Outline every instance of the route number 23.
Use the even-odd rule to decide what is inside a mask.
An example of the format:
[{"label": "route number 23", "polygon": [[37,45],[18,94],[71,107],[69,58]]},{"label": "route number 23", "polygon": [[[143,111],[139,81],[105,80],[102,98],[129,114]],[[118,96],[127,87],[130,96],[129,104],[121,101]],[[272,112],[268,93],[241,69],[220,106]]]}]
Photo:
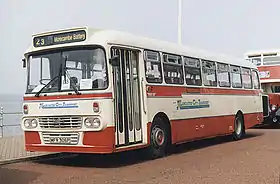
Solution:
[{"label": "route number 23", "polygon": [[45,40],[43,39],[37,39],[36,44],[38,46],[43,46],[45,44]]}]

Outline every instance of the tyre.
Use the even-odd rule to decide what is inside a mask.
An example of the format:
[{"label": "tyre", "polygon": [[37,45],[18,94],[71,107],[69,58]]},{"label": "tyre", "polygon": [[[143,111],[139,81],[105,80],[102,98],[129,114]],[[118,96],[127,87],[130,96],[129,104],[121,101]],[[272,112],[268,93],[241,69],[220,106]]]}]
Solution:
[{"label": "tyre", "polygon": [[241,113],[237,113],[237,114],[234,121],[234,131],[233,136],[234,140],[239,140],[243,138],[244,138],[245,134],[245,128],[244,121],[243,117]]},{"label": "tyre", "polygon": [[160,117],[156,117],[153,122],[151,127],[150,138],[150,144],[148,148],[148,154],[150,159],[154,159],[158,158],[163,157],[166,155],[167,149],[170,143],[169,138],[169,133],[168,128],[165,123],[163,119]]}]

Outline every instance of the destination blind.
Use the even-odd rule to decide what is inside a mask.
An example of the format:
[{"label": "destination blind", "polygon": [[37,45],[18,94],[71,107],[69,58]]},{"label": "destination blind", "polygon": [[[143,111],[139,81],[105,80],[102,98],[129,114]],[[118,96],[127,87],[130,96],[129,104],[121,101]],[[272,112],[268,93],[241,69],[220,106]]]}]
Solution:
[{"label": "destination blind", "polygon": [[69,43],[78,42],[86,40],[86,32],[83,30],[79,31],[77,31],[62,33],[55,34],[43,36],[34,37],[33,42],[34,47],[38,47],[49,46],[53,45]]}]

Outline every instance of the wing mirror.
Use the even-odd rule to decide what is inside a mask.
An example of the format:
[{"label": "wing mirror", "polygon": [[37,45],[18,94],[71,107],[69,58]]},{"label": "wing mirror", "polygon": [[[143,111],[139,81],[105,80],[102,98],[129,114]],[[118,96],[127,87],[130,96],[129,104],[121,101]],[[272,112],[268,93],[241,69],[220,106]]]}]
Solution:
[{"label": "wing mirror", "polygon": [[24,57],[22,60],[23,64],[23,68],[26,68],[26,59]]}]

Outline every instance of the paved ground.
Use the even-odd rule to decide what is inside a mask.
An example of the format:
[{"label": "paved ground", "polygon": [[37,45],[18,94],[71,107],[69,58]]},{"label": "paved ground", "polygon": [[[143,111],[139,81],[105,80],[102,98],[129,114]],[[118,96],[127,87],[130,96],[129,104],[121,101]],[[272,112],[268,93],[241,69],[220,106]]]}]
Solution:
[{"label": "paved ground", "polygon": [[22,136],[10,136],[12,137],[8,137],[0,138],[0,165],[28,158],[32,158],[48,154],[49,153],[42,153],[30,152],[26,152],[24,148],[24,137]]},{"label": "paved ground", "polygon": [[260,184],[278,184],[280,173],[280,130],[270,129],[255,129],[249,131],[246,139],[235,142],[226,137],[207,140],[184,144],[175,149],[173,154],[164,158],[150,161],[140,159],[141,155],[136,152],[129,152],[125,154],[118,154],[110,156],[106,156],[86,155],[63,159],[38,161],[31,161],[6,165],[0,167],[0,184],[7,184],[84,184],[107,183],[113,184],[120,183],[154,184],[157,183],[163,184],[176,183],[197,184],[195,183],[220,184],[241,184],[245,183]]}]

